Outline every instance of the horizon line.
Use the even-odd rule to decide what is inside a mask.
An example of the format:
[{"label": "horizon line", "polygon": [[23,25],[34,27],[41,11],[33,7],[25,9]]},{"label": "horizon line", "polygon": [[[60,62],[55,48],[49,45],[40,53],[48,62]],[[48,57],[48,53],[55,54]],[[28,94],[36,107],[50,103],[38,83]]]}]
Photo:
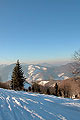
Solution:
[{"label": "horizon line", "polygon": [[[63,59],[49,60],[42,60],[30,61],[26,60],[25,62],[25,60],[21,60],[19,59],[21,64],[55,64],[53,65],[62,64],[66,64],[72,62],[73,62],[73,60],[67,59]],[[9,61],[5,62],[7,61],[1,62],[3,61],[0,61],[0,65],[7,65],[14,64],[18,61],[16,60],[17,61],[13,60],[16,62],[10,61],[12,62]]]}]

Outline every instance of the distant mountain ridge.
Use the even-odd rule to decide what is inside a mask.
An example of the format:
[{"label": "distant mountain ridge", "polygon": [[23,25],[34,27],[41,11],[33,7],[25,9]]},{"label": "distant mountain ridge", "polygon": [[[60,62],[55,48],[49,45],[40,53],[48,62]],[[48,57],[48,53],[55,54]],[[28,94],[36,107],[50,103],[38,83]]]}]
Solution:
[{"label": "distant mountain ridge", "polygon": [[[25,76],[27,81],[30,82],[38,80],[48,80],[52,79],[57,80],[62,80],[68,78],[73,77],[72,70],[73,72],[73,63],[67,63],[69,64],[58,66],[53,66],[52,64],[52,67],[50,63],[50,65],[48,64],[21,64],[22,66],[22,68],[24,72],[24,76]],[[8,80],[11,80],[11,77],[13,69],[15,65],[16,64],[11,64],[9,65],[0,65],[0,81],[3,81],[4,82]]]}]

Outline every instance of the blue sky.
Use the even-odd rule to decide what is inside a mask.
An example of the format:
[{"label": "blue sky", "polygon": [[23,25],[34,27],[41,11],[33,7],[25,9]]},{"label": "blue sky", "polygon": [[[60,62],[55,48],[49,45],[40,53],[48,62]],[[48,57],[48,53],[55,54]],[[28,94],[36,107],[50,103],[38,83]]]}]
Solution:
[{"label": "blue sky", "polygon": [[48,62],[61,61],[65,61],[70,60],[74,51],[80,49],[80,0],[3,0],[5,1],[0,0],[0,63],[9,63],[14,62],[18,59],[20,59],[22,63],[23,62],[29,63],[30,62]]}]

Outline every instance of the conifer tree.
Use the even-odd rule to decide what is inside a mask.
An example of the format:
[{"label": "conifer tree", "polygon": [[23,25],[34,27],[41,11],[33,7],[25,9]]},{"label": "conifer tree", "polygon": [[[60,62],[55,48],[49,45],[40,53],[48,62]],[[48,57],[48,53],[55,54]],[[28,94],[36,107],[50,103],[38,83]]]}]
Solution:
[{"label": "conifer tree", "polygon": [[22,90],[24,87],[24,82],[25,80],[23,74],[22,68],[19,62],[19,61],[18,59],[16,65],[13,70],[11,84],[11,88],[15,90]]},{"label": "conifer tree", "polygon": [[50,95],[50,91],[48,87],[47,90],[47,94]]},{"label": "conifer tree", "polygon": [[58,84],[56,82],[55,87],[55,94],[57,97],[58,93]]}]

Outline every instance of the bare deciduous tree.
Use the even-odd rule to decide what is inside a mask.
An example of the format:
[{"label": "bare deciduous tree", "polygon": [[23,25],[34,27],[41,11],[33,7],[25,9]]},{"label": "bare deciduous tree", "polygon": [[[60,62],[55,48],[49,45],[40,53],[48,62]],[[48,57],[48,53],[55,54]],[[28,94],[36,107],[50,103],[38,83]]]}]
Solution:
[{"label": "bare deciduous tree", "polygon": [[75,61],[73,73],[75,76],[79,74],[80,72],[80,48],[79,50],[74,52],[73,58]]},{"label": "bare deciduous tree", "polygon": [[80,48],[79,50],[74,52],[74,60],[77,60],[75,61],[80,62]]}]

